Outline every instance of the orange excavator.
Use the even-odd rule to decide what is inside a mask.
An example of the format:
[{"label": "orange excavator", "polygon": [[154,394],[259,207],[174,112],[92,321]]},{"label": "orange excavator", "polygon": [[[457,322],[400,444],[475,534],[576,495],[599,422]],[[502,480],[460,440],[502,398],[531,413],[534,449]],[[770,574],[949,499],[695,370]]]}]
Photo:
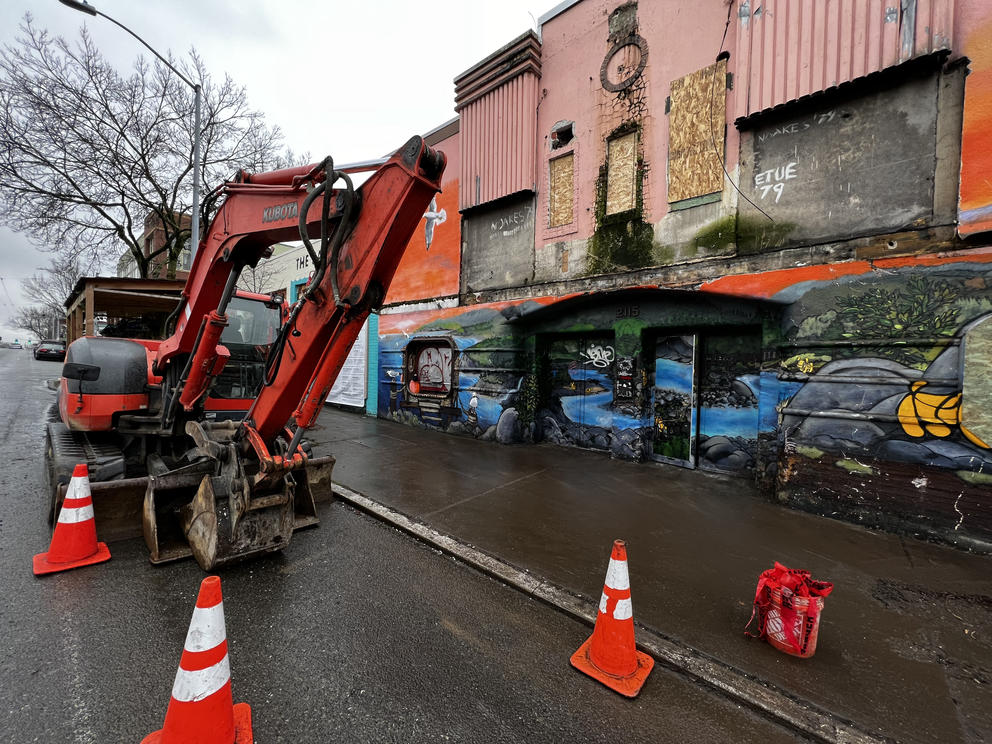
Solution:
[{"label": "orange excavator", "polygon": [[[111,524],[111,538],[125,536],[138,515],[153,564],[193,555],[204,570],[286,547],[294,530],[317,523],[316,502],[329,495],[333,457],[314,458],[304,434],[314,423],[369,312],[379,308],[407,244],[439,187],[447,158],[414,136],[356,189],[344,167],[336,170],[330,157],[314,165],[256,174],[242,172],[207,195],[205,213],[219,205],[199,246],[174,319],[175,333],[161,341],[83,337],[68,347],[58,394],[58,419],[47,426],[46,458],[53,512],[64,497],[67,468],[84,459],[90,466],[97,526]],[[314,264],[313,276],[283,321],[273,332],[270,317],[235,295],[237,279],[244,267],[255,267],[275,242],[302,239]],[[209,411],[232,376],[225,373],[234,349],[256,349],[260,367],[257,392],[242,419],[221,421]],[[233,316],[250,321],[257,310],[262,336],[249,328],[232,329]]]}]

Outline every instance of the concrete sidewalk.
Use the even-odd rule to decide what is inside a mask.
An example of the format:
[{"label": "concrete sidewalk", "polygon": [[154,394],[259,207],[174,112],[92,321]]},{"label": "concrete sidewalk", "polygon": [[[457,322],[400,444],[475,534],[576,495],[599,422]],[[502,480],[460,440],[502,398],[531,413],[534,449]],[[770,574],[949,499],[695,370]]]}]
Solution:
[{"label": "concrete sidewalk", "polygon": [[[663,661],[683,656],[687,673],[695,662],[738,683],[729,687],[710,681],[736,697],[785,705],[837,720],[838,728],[825,739],[856,740],[858,731],[882,738],[917,742],[992,742],[992,559],[798,512],[763,501],[742,480],[672,467],[614,461],[598,453],[541,445],[508,447],[369,418],[328,408],[313,435],[317,453],[336,455],[335,482],[446,537],[475,548],[564,594],[577,595],[594,609],[601,592],[613,539],[627,540],[635,621],[673,649]],[[817,653],[810,659],[795,659],[743,634],[759,574],[777,560],[835,584],[823,611]],[[563,664],[583,639],[563,639]]]}]

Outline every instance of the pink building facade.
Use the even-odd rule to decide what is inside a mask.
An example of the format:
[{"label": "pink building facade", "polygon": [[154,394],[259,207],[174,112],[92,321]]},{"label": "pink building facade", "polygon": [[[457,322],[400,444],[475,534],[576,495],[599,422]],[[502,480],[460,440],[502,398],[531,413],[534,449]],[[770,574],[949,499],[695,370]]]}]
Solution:
[{"label": "pink building facade", "polygon": [[379,324],[378,415],[503,443],[545,442],[603,451],[613,457],[734,474],[754,484],[760,494],[792,505],[973,546],[992,546],[992,384],[992,238],[992,7],[980,0],[740,0],[700,3],[583,0],[561,3],[539,19],[539,30],[524,33],[455,78],[456,131],[450,127],[436,145],[452,154],[444,201],[447,219],[433,226],[444,250],[411,246],[410,272],[431,272],[430,284],[402,272]]}]

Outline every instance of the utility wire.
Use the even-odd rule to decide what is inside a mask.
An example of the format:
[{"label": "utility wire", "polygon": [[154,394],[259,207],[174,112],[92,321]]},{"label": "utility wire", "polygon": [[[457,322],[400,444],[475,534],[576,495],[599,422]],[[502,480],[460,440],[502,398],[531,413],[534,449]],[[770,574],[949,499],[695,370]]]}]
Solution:
[{"label": "utility wire", "polygon": [[[775,222],[773,218],[746,195],[733,180],[726,168],[726,160],[717,147],[712,124],[714,108],[714,102],[716,95],[716,75],[718,66],[715,62],[711,82],[711,91],[709,121],[709,126],[713,150],[721,164],[722,169],[728,181],[739,194],[743,198],[770,221]],[[724,48],[731,21],[733,9],[735,4],[733,0],[728,1],[728,13],[725,28],[716,60],[718,62],[724,53]]]},{"label": "utility wire", "polygon": [[3,277],[0,277],[0,286],[2,286],[7,299],[9,305],[16,308],[18,306],[14,302],[10,294],[6,284]]}]

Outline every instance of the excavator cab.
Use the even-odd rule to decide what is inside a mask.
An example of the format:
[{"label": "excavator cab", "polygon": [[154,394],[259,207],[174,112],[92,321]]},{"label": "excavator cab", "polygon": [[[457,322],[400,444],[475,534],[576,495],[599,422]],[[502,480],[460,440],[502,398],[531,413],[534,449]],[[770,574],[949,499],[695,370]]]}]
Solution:
[{"label": "excavator cab", "polygon": [[216,379],[204,402],[207,421],[241,420],[263,384],[265,365],[278,336],[280,328],[288,313],[288,309],[280,296],[256,295],[239,291],[231,301],[228,311],[228,324],[221,336],[221,343],[230,351],[230,359]]}]

